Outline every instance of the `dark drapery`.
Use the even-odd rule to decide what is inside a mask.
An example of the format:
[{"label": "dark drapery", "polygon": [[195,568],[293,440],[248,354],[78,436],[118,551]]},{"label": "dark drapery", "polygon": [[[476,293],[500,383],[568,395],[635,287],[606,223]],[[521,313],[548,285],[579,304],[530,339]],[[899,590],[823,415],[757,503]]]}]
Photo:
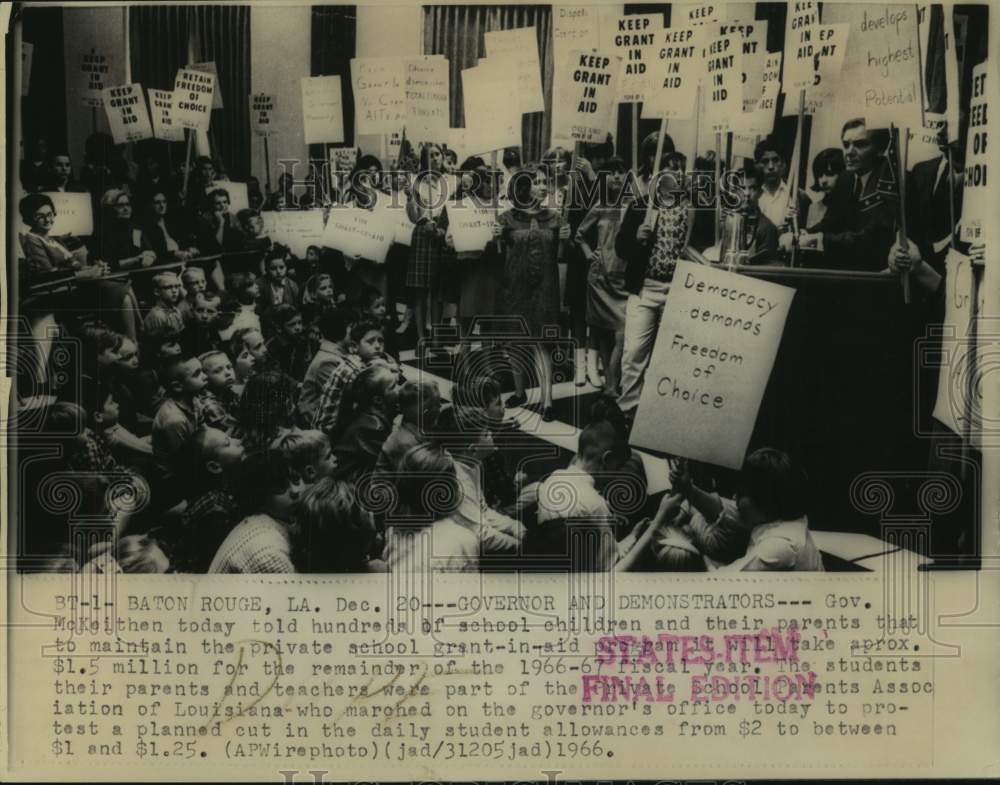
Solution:
[{"label": "dark drapery", "polygon": [[[313,6],[311,10],[311,76],[339,75],[341,79],[344,135],[344,146],[351,147],[354,143],[354,102],[350,74],[350,62],[356,52],[356,36],[357,22],[355,6]],[[327,161],[327,145],[315,144],[310,146],[310,159]],[[392,11],[386,8],[386,14]],[[392,55],[388,50],[385,55]]]},{"label": "dark drapery", "polygon": [[477,65],[478,59],[485,56],[485,32],[535,26],[537,35],[545,111],[522,115],[522,154],[525,161],[538,160],[548,147],[551,137],[551,120],[553,63],[551,19],[551,7],[539,5],[520,6],[427,6],[424,10],[424,44],[423,51],[425,55],[443,55],[448,58],[450,69],[450,127],[464,127],[464,106],[462,88],[461,71]]},{"label": "dark drapery", "polygon": [[[33,45],[32,64],[27,96],[22,99],[22,137],[26,154],[36,138],[43,137],[48,142],[50,154],[65,148],[67,143],[66,83],[65,78],[63,36],[63,13],[60,7],[31,7],[22,10],[23,27],[22,31],[23,41]],[[86,110],[86,119],[89,123],[89,110],[81,109],[81,115]],[[75,160],[74,165],[78,168],[81,162]],[[16,162],[18,151],[13,151]],[[14,39],[10,35],[8,45]]]},{"label": "dark drapery", "polygon": [[213,111],[209,133],[213,156],[220,161],[227,174],[234,180],[245,181],[250,174],[250,136],[248,106],[250,87],[250,8],[246,6],[183,6],[137,5],[131,7],[129,29],[133,79],[148,88],[172,90],[177,70],[191,61],[200,62],[215,61],[218,77],[216,88],[222,97],[224,109]]}]

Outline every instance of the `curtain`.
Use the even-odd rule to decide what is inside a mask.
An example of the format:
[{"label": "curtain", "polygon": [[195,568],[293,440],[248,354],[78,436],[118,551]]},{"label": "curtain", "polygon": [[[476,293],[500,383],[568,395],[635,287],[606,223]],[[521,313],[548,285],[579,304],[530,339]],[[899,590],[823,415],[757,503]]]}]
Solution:
[{"label": "curtain", "polygon": [[552,80],[553,72],[552,49],[551,6],[526,5],[522,6],[426,6],[424,12],[424,42],[423,51],[425,55],[443,55],[448,58],[450,67],[450,127],[464,127],[464,116],[461,71],[476,65],[479,58],[485,56],[485,32],[535,26],[538,41],[545,111],[522,115],[522,156],[525,161],[539,160],[549,145],[551,137]]},{"label": "curtain", "polygon": [[[48,142],[50,154],[67,147],[67,132],[66,83],[64,64],[63,31],[63,8],[51,7],[31,7],[22,9],[22,30],[23,42],[33,45],[32,64],[27,96],[23,97],[21,106],[22,138],[26,155],[34,142],[39,136]],[[73,161],[74,167],[77,172],[82,161]],[[12,44],[13,38],[12,34],[9,38],[8,47]],[[20,151],[14,151],[15,160]]]},{"label": "curtain", "polygon": [[[350,73],[350,60],[355,57],[357,21],[355,6],[313,6],[311,12],[311,76],[337,75],[341,77],[344,135],[344,147],[354,146],[354,102]],[[310,148],[310,159],[328,161],[327,145],[314,143]]]},{"label": "curtain", "polygon": [[209,137],[214,157],[219,160],[228,175],[236,181],[244,181],[250,176],[250,137],[248,104],[250,89],[250,8],[246,6],[140,5],[131,6],[129,30],[133,80],[141,83],[144,87],[168,90],[173,89],[176,71],[189,62],[189,52],[200,62],[215,61],[218,77],[216,87],[222,97],[224,108],[212,112]]}]

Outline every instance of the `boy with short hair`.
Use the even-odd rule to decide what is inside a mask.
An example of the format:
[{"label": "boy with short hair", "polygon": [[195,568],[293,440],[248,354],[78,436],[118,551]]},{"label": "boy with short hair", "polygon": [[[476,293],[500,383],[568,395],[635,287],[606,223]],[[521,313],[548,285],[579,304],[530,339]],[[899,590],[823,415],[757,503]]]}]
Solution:
[{"label": "boy with short hair", "polygon": [[153,278],[155,303],[144,319],[143,326],[146,333],[161,333],[170,332],[181,333],[184,329],[184,319],[179,305],[182,295],[182,288],[181,281],[175,273],[171,272],[158,273]]},{"label": "boy with short hair", "polygon": [[283,249],[279,248],[270,250],[265,259],[265,269],[266,279],[260,295],[262,311],[269,311],[278,305],[285,304],[296,306],[299,304],[299,289],[298,284],[287,277],[287,263]]},{"label": "boy with short hair", "polygon": [[201,354],[198,358],[206,375],[207,385],[206,389],[210,392],[231,417],[236,418],[240,396],[236,393],[235,388],[237,383],[236,374],[229,356],[222,350],[212,350]]},{"label": "boy with short hair", "polygon": [[207,292],[207,281],[203,270],[199,267],[193,266],[186,268],[180,275],[185,293],[178,307],[186,321],[192,319],[198,295]]},{"label": "boy with short hair", "polygon": [[305,484],[310,485],[325,477],[332,477],[337,464],[327,435],[318,430],[304,430],[296,428],[279,435],[269,447],[283,455],[292,469],[301,475]]},{"label": "boy with short hair", "polygon": [[436,381],[407,381],[400,387],[398,401],[401,414],[400,422],[384,443],[376,465],[376,472],[396,472],[402,458],[408,450],[427,440],[426,435],[435,425],[441,410],[441,397]]},{"label": "boy with short hair", "polygon": [[198,396],[206,388],[207,380],[200,362],[193,358],[178,358],[167,364],[162,373],[161,380],[166,394],[157,411],[152,425],[152,441],[154,453],[162,469],[169,474],[173,473],[177,456],[203,422]]},{"label": "boy with short hair", "polygon": [[196,356],[217,348],[219,344],[218,330],[216,326],[221,302],[220,298],[216,293],[200,292],[195,296],[189,318],[182,338],[182,342],[186,354]]},{"label": "boy with short hair", "polygon": [[350,339],[347,330],[347,312],[341,309],[332,309],[323,313],[319,319],[320,345],[305,374],[298,403],[299,417],[304,426],[311,428],[315,427],[320,405],[326,386],[336,369],[345,362],[352,362]]}]

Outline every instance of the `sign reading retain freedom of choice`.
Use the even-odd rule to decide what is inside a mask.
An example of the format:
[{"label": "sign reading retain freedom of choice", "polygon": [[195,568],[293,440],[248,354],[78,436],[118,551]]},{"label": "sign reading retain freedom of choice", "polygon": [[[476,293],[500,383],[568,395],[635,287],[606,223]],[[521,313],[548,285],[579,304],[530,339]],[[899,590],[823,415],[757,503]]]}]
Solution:
[{"label": "sign reading retain freedom of choice", "polygon": [[632,445],[735,469],[741,468],[779,345],[794,291],[790,288],[698,264],[678,261],[650,362],[631,437]]},{"label": "sign reading retain freedom of choice", "polygon": [[183,68],[178,70],[173,93],[172,118],[174,126],[205,132],[209,130],[215,82],[214,74]]},{"label": "sign reading retain freedom of choice", "polygon": [[141,84],[135,83],[120,86],[106,88],[103,92],[103,103],[115,144],[123,144],[153,137],[151,122]]},{"label": "sign reading retain freedom of choice", "polygon": [[611,127],[613,113],[617,105],[617,89],[616,78],[620,71],[620,58],[609,54],[575,51],[570,53],[568,71],[560,75],[558,98],[560,109],[558,116],[559,128],[553,126],[553,137],[562,137],[581,142],[604,142]]}]

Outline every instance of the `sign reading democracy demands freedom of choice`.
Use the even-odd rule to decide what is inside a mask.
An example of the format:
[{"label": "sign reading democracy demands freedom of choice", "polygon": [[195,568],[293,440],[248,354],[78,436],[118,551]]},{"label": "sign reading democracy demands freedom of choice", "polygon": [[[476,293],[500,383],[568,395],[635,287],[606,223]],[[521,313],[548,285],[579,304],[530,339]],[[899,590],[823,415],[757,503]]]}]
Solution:
[{"label": "sign reading democracy demands freedom of choice", "polygon": [[410,140],[439,142],[447,138],[449,126],[449,62],[443,55],[405,58],[405,96],[406,130]]},{"label": "sign reading democracy demands freedom of choice", "polygon": [[743,57],[741,37],[738,33],[715,37],[707,42],[705,63],[707,78],[705,85],[705,109],[706,121],[714,132],[726,132],[730,130],[733,118],[741,116],[743,111],[743,90],[742,61]]},{"label": "sign reading democracy demands freedom of choice", "polygon": [[497,211],[490,205],[480,205],[469,199],[463,199],[456,204],[449,204],[448,211],[449,230],[453,239],[454,248],[457,253],[463,253],[483,251],[488,243],[493,239],[493,228],[496,223]]},{"label": "sign reading democracy demands freedom of choice", "polygon": [[560,108],[558,115],[559,128],[553,125],[553,136],[562,137],[581,142],[604,142],[611,128],[617,104],[617,88],[616,79],[620,72],[620,57],[604,53],[575,51],[571,53],[567,69],[556,77],[557,92],[554,100],[559,102]]},{"label": "sign reading democracy demands freedom of choice", "polygon": [[167,141],[184,141],[183,128],[173,122],[173,91],[160,90],[149,88],[149,104],[153,133],[155,138]]},{"label": "sign reading democracy demands freedom of choice", "polygon": [[296,257],[305,258],[309,245],[324,246],[324,217],[322,209],[267,211],[261,212],[265,233],[275,242],[287,246]]},{"label": "sign reading democracy demands freedom of choice", "polygon": [[106,88],[103,92],[103,102],[109,125],[115,144],[123,144],[153,137],[152,125],[141,85],[137,83]]},{"label": "sign reading democracy demands freedom of choice", "polygon": [[[967,422],[969,413],[975,418],[983,412],[982,408],[984,357],[982,345],[978,346],[971,340],[971,331],[973,311],[971,298],[973,273],[969,257],[950,248],[946,260],[946,307],[943,327],[946,335],[953,335],[954,339],[946,343],[949,362],[940,369],[933,417],[955,433],[964,437],[970,434],[975,445],[981,443],[981,423]],[[970,389],[970,370],[968,365],[974,351],[978,352],[976,384]],[[971,406],[967,406],[970,393],[975,396]],[[981,301],[986,287],[980,287]],[[978,306],[982,314],[982,300]]]},{"label": "sign reading democracy demands freedom of choice", "polygon": [[215,91],[215,78],[213,74],[187,68],[178,69],[173,94],[172,119],[174,124],[181,128],[187,128],[207,133],[210,125],[213,95]]},{"label": "sign reading democracy demands freedom of choice", "polygon": [[93,208],[91,196],[87,193],[45,192],[52,201],[56,212],[56,217],[49,235],[56,237],[71,235],[84,237],[92,235],[94,230],[93,217]]},{"label": "sign reading democracy demands freedom of choice", "polygon": [[395,237],[396,223],[394,216],[383,206],[376,205],[375,209],[369,210],[355,206],[336,206],[330,210],[323,236],[322,244],[340,251],[347,257],[358,256],[382,264]]},{"label": "sign reading democracy demands freedom of choice", "polygon": [[339,75],[307,77],[301,79],[304,134],[305,144],[339,143],[344,141],[341,83]]},{"label": "sign reading democracy demands freedom of choice", "polygon": [[862,116],[870,128],[887,128],[891,125],[920,131],[923,126],[923,109],[916,5],[886,5],[825,3],[824,8],[824,24],[845,23],[849,25],[848,41],[840,76],[830,100],[824,102],[824,112],[829,106],[832,116],[842,119]]},{"label": "sign reading democracy demands freedom of choice", "polygon": [[405,87],[406,77],[404,60],[400,57],[375,57],[371,58],[355,58],[351,60],[351,76],[355,107],[356,126],[359,134],[383,135],[398,131],[406,125],[406,96]]},{"label": "sign reading democracy demands freedom of choice", "polygon": [[987,74],[991,60],[987,60],[973,68],[972,93],[969,110],[969,124],[965,166],[964,189],[961,223],[962,240],[977,243],[984,243],[987,223],[996,219],[995,208],[991,211],[987,188],[988,176],[988,111]]},{"label": "sign reading democracy demands freedom of choice", "polygon": [[275,110],[275,96],[271,94],[259,93],[250,96],[250,111],[251,129],[255,135],[265,137],[274,135],[273,119]]},{"label": "sign reading democracy demands freedom of choice", "polygon": [[517,62],[518,98],[521,113],[530,113],[544,111],[544,104],[536,27],[531,27],[489,32],[484,36],[487,59],[506,54],[513,54]]},{"label": "sign reading democracy demands freedom of choice", "polygon": [[615,18],[615,28],[610,50],[622,58],[621,71],[619,75],[618,101],[622,103],[631,103],[643,101],[650,83],[651,65],[658,60],[656,44],[663,29],[663,14],[651,14],[649,15],[627,15]]},{"label": "sign reading democracy demands freedom of choice", "polygon": [[763,396],[773,365],[794,293],[791,288],[683,260],[677,264],[648,369],[631,437],[633,445],[735,469],[741,468]]},{"label": "sign reading democracy demands freedom of choice", "polygon": [[654,51],[654,59],[650,69],[650,83],[646,89],[646,100],[642,106],[642,118],[688,119],[694,116],[699,81],[703,70],[703,44],[706,27],[669,28],[658,33]]}]

